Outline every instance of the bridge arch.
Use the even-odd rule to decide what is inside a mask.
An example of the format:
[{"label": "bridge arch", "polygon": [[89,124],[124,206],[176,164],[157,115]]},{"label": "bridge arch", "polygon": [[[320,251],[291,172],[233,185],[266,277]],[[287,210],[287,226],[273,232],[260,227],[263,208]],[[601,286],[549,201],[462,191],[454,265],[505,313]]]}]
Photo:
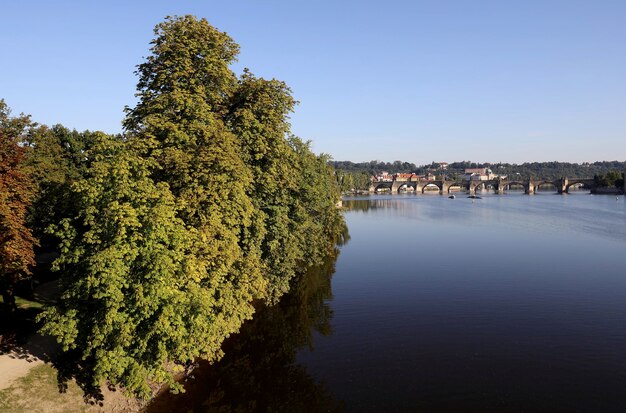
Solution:
[{"label": "bridge arch", "polygon": [[407,182],[402,182],[398,188],[398,192],[403,191],[415,191],[416,189],[416,185],[415,183]]},{"label": "bridge arch", "polygon": [[[441,191],[441,187],[439,183],[430,182],[428,183],[422,187],[421,191],[422,193],[423,194],[427,192],[435,192],[432,190],[436,187],[439,192]],[[429,188],[429,190],[426,189]]]},{"label": "bridge arch", "polygon": [[474,189],[474,191],[483,190],[488,191],[490,186],[491,186],[493,190],[497,189],[497,184],[496,183],[495,185],[493,181],[474,181],[477,183],[473,183],[472,186]]},{"label": "bridge arch", "polygon": [[382,192],[382,190],[389,190],[391,193],[392,189],[392,182],[382,182],[374,185],[374,192],[379,193],[377,192]]},{"label": "bridge arch", "polygon": [[521,187],[521,189],[525,191],[527,188],[527,183],[520,181],[509,181],[503,184],[506,191],[507,190],[511,190],[511,187]]},{"label": "bridge arch", "polygon": [[574,179],[575,180],[570,180],[564,188],[565,192],[569,192],[570,188],[574,187],[575,186],[580,187],[586,190],[590,191],[593,189],[593,185],[591,184],[590,180],[586,180]]},{"label": "bridge arch", "polygon": [[543,191],[541,192],[550,192],[545,189],[552,188],[553,188],[555,193],[559,193],[560,189],[558,183],[554,181],[545,180],[543,181],[539,181],[534,183],[535,192],[538,192],[541,188]]},{"label": "bridge arch", "polygon": [[455,191],[461,191],[464,189],[461,183],[453,183],[449,185],[447,189],[448,194],[452,192],[452,191],[454,187]]}]

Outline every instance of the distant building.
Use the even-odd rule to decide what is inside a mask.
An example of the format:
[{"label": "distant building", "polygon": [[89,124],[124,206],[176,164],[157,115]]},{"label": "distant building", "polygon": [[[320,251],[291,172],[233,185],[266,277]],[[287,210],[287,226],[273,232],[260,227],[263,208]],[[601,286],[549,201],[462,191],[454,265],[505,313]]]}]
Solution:
[{"label": "distant building", "polygon": [[397,173],[392,175],[386,172],[382,172],[382,173],[376,176],[370,176],[370,182],[390,182],[394,181],[405,182],[415,182],[421,179],[426,179],[426,176],[419,176],[414,173]]},{"label": "distant building", "polygon": [[486,175],[488,170],[488,168],[466,168],[465,170],[465,174],[473,174]]},{"label": "distant building", "polygon": [[495,174],[488,168],[466,168],[463,177],[464,180],[475,180],[484,181],[488,180],[497,179],[499,176]]},{"label": "distant building", "polygon": [[396,181],[404,182],[409,181],[416,181],[418,180],[418,176],[416,174],[412,173],[397,173],[393,175],[393,179]]},{"label": "distant building", "polygon": [[385,171],[381,172],[382,173],[376,176],[372,176],[371,179],[372,182],[389,182],[393,181],[394,177]]},{"label": "distant building", "polygon": [[448,168],[448,163],[446,162],[439,162],[435,164],[441,169],[445,169],[444,170]]}]

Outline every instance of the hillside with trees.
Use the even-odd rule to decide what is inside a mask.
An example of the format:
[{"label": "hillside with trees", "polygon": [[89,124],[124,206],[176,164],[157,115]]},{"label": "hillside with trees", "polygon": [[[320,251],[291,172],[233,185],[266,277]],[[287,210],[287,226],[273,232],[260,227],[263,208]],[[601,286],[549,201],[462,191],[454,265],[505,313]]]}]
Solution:
[{"label": "hillside with trees", "polygon": [[[411,163],[398,161],[392,163],[375,161],[356,163],[348,161],[331,161],[330,165],[337,170],[337,175],[348,175],[352,177],[362,174],[369,176],[378,175],[384,171],[392,173],[415,173],[419,175],[430,173],[437,175],[445,175],[449,178],[453,179],[460,176],[464,173],[465,168],[490,168],[495,174],[504,175],[518,179],[527,179],[531,177],[537,177],[549,179],[558,179],[562,177],[577,178],[591,178],[608,174],[620,174],[626,171],[626,161],[600,161],[591,163],[543,162],[532,162],[520,164],[498,163],[478,163],[466,161],[449,163],[444,170],[438,162],[419,166]],[[362,189],[366,188],[359,179],[360,186],[355,187]]]}]

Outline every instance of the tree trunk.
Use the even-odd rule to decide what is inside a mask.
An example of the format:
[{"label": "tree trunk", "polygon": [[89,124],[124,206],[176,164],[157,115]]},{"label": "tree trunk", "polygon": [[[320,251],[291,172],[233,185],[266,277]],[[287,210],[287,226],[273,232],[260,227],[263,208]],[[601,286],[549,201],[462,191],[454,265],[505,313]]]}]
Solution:
[{"label": "tree trunk", "polygon": [[14,293],[13,286],[6,286],[2,291],[2,295],[4,302],[4,307],[6,312],[10,314],[10,313],[14,313],[17,309],[17,305],[16,305]]}]

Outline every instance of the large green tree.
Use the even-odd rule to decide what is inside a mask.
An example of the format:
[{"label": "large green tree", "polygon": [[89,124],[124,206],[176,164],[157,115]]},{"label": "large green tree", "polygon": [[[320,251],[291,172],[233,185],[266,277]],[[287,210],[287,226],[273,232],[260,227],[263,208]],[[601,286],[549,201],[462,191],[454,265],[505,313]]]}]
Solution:
[{"label": "large green tree", "polygon": [[241,155],[241,147],[237,138],[225,124],[224,117],[228,107],[228,102],[237,86],[237,78],[229,67],[238,53],[238,46],[229,36],[213,27],[204,19],[199,20],[192,16],[171,17],[156,27],[150,55],[139,67],[138,104],[127,112],[125,126],[129,133],[129,140],[144,148],[145,155],[156,162],[151,175],[156,182],[166,182],[174,194],[179,211],[178,216],[196,233],[193,253],[203,265],[203,270],[196,280],[199,286],[215,297],[203,322],[205,330],[213,332],[209,340],[205,335],[189,340],[190,357],[200,355],[212,359],[221,356],[219,348],[224,338],[237,331],[242,322],[253,314],[252,300],[263,297],[266,289],[258,244],[252,231],[254,222],[258,217],[247,191],[253,178]]},{"label": "large green tree", "polygon": [[88,148],[66,159],[77,164],[79,179],[71,185],[78,213],[56,226],[55,232],[61,240],[61,256],[56,265],[63,275],[63,299],[43,313],[44,331],[56,337],[66,349],[75,349],[80,355],[80,365],[96,386],[104,380],[136,393],[147,395],[150,381],[173,383],[172,370],[199,357],[212,361],[222,357],[222,342],[254,314],[254,300],[262,299],[273,302],[289,289],[289,282],[297,271],[320,261],[339,234],[341,218],[335,204],[339,191],[325,157],[317,157],[300,139],[290,137],[288,117],[295,103],[285,83],[255,78],[248,70],[239,79],[229,67],[235,59],[239,48],[229,36],[211,26],[206,20],[185,16],[168,18],[156,27],[149,57],[138,68],[138,104],[126,110],[124,137],[97,136]]},{"label": "large green tree", "polygon": [[[199,244],[197,254],[205,258],[209,266],[205,282],[211,285],[225,284],[221,294],[254,297],[263,292],[258,249],[251,245],[248,231],[255,216],[253,204],[247,193],[252,177],[241,156],[241,148],[236,137],[225,124],[223,116],[227,108],[227,103],[237,85],[237,79],[229,67],[238,52],[238,47],[230,37],[214,28],[204,19],[199,20],[192,16],[168,18],[156,27],[150,55],[145,62],[139,66],[138,103],[135,108],[127,109],[126,127],[132,140],[137,140],[146,150],[146,155],[154,159],[158,167],[153,169],[152,177],[158,182],[167,182],[177,199],[181,217],[186,223],[197,229],[202,240]],[[238,310],[231,314],[239,320]],[[232,305],[237,305],[237,300],[233,297]],[[249,316],[249,311],[244,311],[245,317]]]},{"label": "large green tree", "polygon": [[298,229],[298,223],[294,218],[294,198],[302,178],[297,172],[297,155],[287,140],[290,130],[288,118],[296,103],[287,84],[274,79],[270,80],[255,77],[247,68],[240,78],[235,92],[232,97],[227,119],[227,123],[239,140],[242,150],[242,157],[251,171],[253,177],[252,185],[248,186],[248,193],[255,206],[258,219],[252,232],[259,238],[268,290],[266,295],[267,301],[274,302],[289,289],[289,282],[295,274],[297,265],[304,263]]},{"label": "large green tree", "polygon": [[55,336],[66,350],[78,349],[82,365],[96,386],[104,379],[141,394],[148,394],[148,378],[171,382],[171,374],[166,368],[170,360],[188,361],[199,354],[188,349],[195,344],[194,338],[209,340],[216,331],[206,329],[204,320],[211,316],[210,309],[215,300],[213,295],[199,286],[197,280],[202,278],[205,263],[200,262],[193,253],[196,231],[186,227],[177,214],[175,198],[165,183],[155,183],[150,177],[155,161],[139,155],[125,142],[102,135],[99,143],[90,153],[93,163],[86,178],[76,183],[73,188],[80,203],[80,214],[72,220],[63,220],[55,231],[61,238],[61,258],[54,264],[63,269],[63,294],[57,306],[47,309],[43,317],[45,321],[44,332]]},{"label": "large green tree", "polygon": [[327,165],[328,157],[316,156],[307,144],[292,135],[289,117],[296,104],[289,88],[284,82],[274,79],[269,80],[256,77],[247,68],[240,78],[227,115],[227,123],[241,142],[243,158],[252,172],[254,184],[249,187],[249,193],[261,218],[263,229],[255,232],[262,235],[261,246],[265,277],[268,281],[267,302],[276,302],[290,287],[290,283],[299,270],[320,262],[321,255],[327,253],[338,236],[341,218],[335,206],[338,199],[339,188],[335,183],[332,170]]},{"label": "large green tree", "polygon": [[255,215],[253,205],[245,190],[252,176],[241,158],[238,141],[222,120],[223,103],[236,85],[236,77],[227,69],[238,48],[231,39],[202,20],[186,17],[169,19],[156,27],[151,56],[139,68],[139,104],[128,112],[125,123],[128,133],[124,140],[105,138],[87,156],[92,163],[85,179],[74,185],[74,191],[80,198],[80,214],[56,228],[62,240],[62,255],[57,264],[63,275],[64,294],[59,304],[43,313],[44,331],[54,336],[68,349],[77,348],[96,385],[105,379],[132,392],[148,394],[148,379],[172,382],[171,363],[185,364],[199,357],[213,360],[221,356],[221,343],[253,314],[253,299],[262,297],[267,288],[261,274],[260,253],[249,240],[253,239],[248,232]]}]

